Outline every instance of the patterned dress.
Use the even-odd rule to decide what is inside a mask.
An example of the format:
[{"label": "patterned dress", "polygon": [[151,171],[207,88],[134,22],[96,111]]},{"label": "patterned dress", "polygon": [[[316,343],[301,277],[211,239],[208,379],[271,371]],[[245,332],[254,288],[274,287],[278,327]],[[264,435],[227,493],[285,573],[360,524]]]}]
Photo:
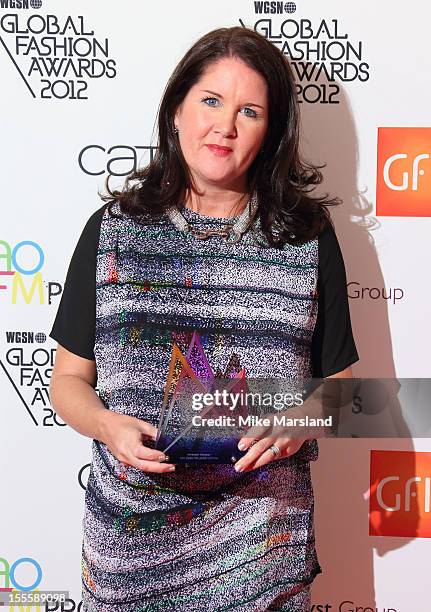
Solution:
[{"label": "patterned dress", "polygon": [[[240,474],[230,465],[177,466],[175,472],[168,474],[147,473],[119,462],[102,443],[93,440],[91,468],[86,493],[82,554],[83,608],[84,612],[219,611],[309,610],[308,586],[321,570],[316,556],[313,520],[313,497],[309,461],[317,458],[317,441],[307,441],[295,455]],[[217,235],[201,241],[176,229],[166,216],[144,226],[127,216],[115,219],[104,209],[97,252],[95,354],[100,398],[108,409],[146,420],[157,426],[174,345],[185,355],[197,339],[214,374],[220,377],[238,366],[245,369],[246,377],[267,378],[309,377],[312,373],[311,344],[317,313],[318,238],[298,247],[287,245],[281,250],[266,246],[258,217],[239,243],[231,244]],[[199,227],[218,227],[237,218],[214,218],[183,208],[185,219]],[[116,202],[113,211],[122,214]]]}]

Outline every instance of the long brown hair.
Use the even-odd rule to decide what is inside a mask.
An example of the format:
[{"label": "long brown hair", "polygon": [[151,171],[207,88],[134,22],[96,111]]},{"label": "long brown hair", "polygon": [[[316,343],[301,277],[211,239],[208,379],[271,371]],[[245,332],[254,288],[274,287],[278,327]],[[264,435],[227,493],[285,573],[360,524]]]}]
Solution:
[{"label": "long brown hair", "polygon": [[296,244],[305,242],[317,236],[329,219],[328,206],[340,203],[337,198],[320,197],[309,195],[314,186],[322,182],[321,166],[315,166],[301,159],[299,152],[300,113],[293,74],[287,59],[278,48],[258,33],[243,27],[214,29],[202,37],[191,47],[177,65],[166,86],[158,111],[158,149],[152,160],[147,166],[128,175],[122,191],[110,190],[107,177],[105,185],[108,195],[99,194],[102,199],[111,203],[110,212],[114,201],[119,201],[122,212],[136,218],[146,213],[152,216],[161,215],[169,206],[183,202],[192,185],[191,176],[174,129],[173,119],[176,111],[190,90],[199,80],[206,68],[212,63],[226,57],[239,58],[263,77],[268,85],[269,109],[269,123],[262,149],[248,169],[249,193],[256,192],[259,202],[259,212],[262,229],[270,245],[279,247],[286,243]]}]

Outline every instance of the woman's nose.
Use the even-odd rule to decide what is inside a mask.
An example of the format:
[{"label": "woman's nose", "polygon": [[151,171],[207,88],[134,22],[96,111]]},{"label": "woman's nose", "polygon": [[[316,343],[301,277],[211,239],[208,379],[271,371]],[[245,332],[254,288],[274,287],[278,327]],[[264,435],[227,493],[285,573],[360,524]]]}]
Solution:
[{"label": "woman's nose", "polygon": [[217,121],[214,127],[215,133],[219,133],[226,137],[231,136],[236,136],[237,130],[236,126],[237,116],[236,112],[225,111],[219,114]]}]

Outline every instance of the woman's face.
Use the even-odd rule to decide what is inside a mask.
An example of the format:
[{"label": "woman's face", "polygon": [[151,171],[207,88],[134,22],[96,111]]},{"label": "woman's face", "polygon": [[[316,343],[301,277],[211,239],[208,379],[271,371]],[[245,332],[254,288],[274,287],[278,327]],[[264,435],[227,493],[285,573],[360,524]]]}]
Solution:
[{"label": "woman's face", "polygon": [[209,65],[198,82],[191,88],[175,114],[175,125],[179,131],[178,137],[182,151],[198,190],[210,187],[220,187],[245,192],[247,188],[246,172],[259,152],[264,140],[268,124],[268,99],[266,82],[259,74],[238,58],[224,58]]}]

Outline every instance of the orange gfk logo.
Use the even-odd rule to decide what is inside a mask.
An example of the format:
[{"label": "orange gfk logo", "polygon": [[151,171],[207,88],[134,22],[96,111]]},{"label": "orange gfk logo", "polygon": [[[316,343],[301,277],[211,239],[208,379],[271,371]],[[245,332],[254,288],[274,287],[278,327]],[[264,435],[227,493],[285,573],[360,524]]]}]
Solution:
[{"label": "orange gfk logo", "polygon": [[378,135],[377,178],[376,205],[377,216],[431,216],[431,128],[378,128]]},{"label": "orange gfk logo", "polygon": [[419,164],[421,160],[427,159],[431,158],[429,154],[419,154],[413,159],[411,175],[409,178],[409,172],[407,171],[402,172],[402,180],[401,184],[396,184],[392,182],[390,174],[392,166],[396,160],[403,159],[408,159],[408,154],[403,153],[393,155],[387,159],[384,165],[384,172],[383,172],[385,184],[391,189],[395,191],[405,191],[409,189],[416,192],[418,189],[418,180],[419,174],[424,175],[425,171],[422,169],[419,170]]},{"label": "orange gfk logo", "polygon": [[423,452],[399,451],[371,451],[370,478],[370,518],[369,531],[370,535],[418,537],[431,537],[431,453]]}]

